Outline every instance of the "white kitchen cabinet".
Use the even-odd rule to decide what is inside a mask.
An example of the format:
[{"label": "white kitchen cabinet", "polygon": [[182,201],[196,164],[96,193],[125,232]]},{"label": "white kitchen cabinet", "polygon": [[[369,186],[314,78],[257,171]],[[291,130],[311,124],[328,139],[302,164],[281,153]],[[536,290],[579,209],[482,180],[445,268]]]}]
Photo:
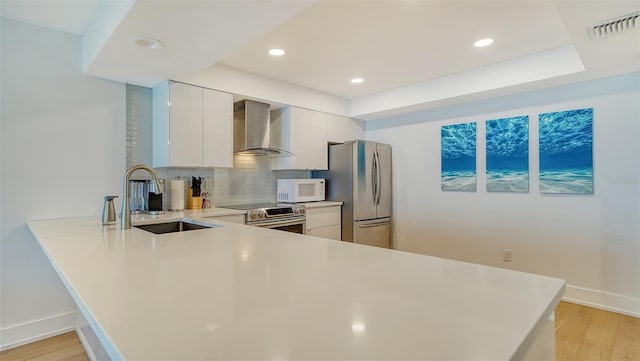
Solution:
[{"label": "white kitchen cabinet", "polygon": [[271,146],[291,152],[292,156],[272,158],[272,170],[288,169],[328,170],[327,129],[327,113],[295,107],[284,107],[271,112]]},{"label": "white kitchen cabinet", "polygon": [[181,83],[168,81],[161,84],[153,89],[153,167],[233,167],[233,150],[232,146],[233,136],[233,98],[232,94]]},{"label": "white kitchen cabinet", "polygon": [[351,140],[364,139],[364,126],[362,121],[342,116],[331,114],[327,114],[327,125],[328,141],[332,143],[342,143]]},{"label": "white kitchen cabinet", "polygon": [[306,219],[307,235],[315,236],[337,240],[341,240],[341,205],[331,205],[333,206],[306,208]]},{"label": "white kitchen cabinet", "polygon": [[171,83],[169,90],[170,97],[169,116],[169,155],[170,165],[193,166],[199,166],[202,162],[202,141],[196,138],[201,138],[202,130],[202,92],[201,88],[179,83]]},{"label": "white kitchen cabinet", "polygon": [[209,89],[203,89],[203,167],[224,167],[229,168],[233,167],[233,95],[230,93],[222,92]]},{"label": "white kitchen cabinet", "polygon": [[314,111],[309,111],[309,121],[308,164],[308,169],[324,170],[328,170],[328,150],[327,127],[327,114],[322,112]]}]

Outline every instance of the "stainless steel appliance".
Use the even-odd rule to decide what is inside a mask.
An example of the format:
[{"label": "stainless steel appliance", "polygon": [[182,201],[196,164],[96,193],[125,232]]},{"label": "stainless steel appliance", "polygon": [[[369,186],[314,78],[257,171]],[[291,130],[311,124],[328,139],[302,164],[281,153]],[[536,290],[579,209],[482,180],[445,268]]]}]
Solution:
[{"label": "stainless steel appliance", "polygon": [[251,204],[237,205],[219,206],[222,208],[226,208],[240,210],[246,210],[245,220],[245,224],[266,228],[274,229],[296,233],[306,234],[306,208],[302,205],[297,204],[283,205],[272,203],[262,203],[260,204]]},{"label": "stainless steel appliance", "polygon": [[263,155],[276,156],[290,156],[292,153],[283,150],[270,147],[270,105],[265,103],[249,100],[245,100],[234,103],[234,121],[233,125],[234,145],[234,153],[241,154]]},{"label": "stainless steel appliance", "polygon": [[387,248],[391,248],[392,191],[391,180],[391,145],[361,140],[355,140],[339,144],[329,146],[329,170],[313,172],[314,178],[326,178],[327,200],[343,202],[342,213],[342,241],[358,243]]}]

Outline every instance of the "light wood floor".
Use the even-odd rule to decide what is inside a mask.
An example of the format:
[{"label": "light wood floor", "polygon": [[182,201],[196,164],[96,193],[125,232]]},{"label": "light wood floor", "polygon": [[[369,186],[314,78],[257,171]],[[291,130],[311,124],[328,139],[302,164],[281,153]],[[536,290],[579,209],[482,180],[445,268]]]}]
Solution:
[{"label": "light wood floor", "polygon": [[88,361],[89,359],[76,333],[73,331],[67,333],[11,349],[0,352],[0,360],[5,361],[64,361]]},{"label": "light wood floor", "polygon": [[555,312],[556,361],[590,361],[627,360],[631,361],[640,360],[640,319],[610,312],[565,302],[560,302]]},{"label": "light wood floor", "polygon": [[[556,309],[555,318],[556,350],[556,361],[640,361],[640,319],[592,308],[565,302],[561,302]],[[64,334],[12,349],[0,352],[0,360],[5,361],[70,361],[89,360],[75,332]]]}]

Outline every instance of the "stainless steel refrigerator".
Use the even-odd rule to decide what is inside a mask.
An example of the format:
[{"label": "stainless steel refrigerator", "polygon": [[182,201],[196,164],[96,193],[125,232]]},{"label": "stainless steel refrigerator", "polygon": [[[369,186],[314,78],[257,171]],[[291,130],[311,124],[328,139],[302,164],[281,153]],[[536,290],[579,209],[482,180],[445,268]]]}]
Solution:
[{"label": "stainless steel refrigerator", "polygon": [[342,240],[345,241],[387,248],[391,248],[392,191],[391,178],[392,170],[390,145],[368,141],[357,140],[329,146],[329,171],[314,172],[314,177],[326,179],[327,199],[344,203],[342,210]]}]

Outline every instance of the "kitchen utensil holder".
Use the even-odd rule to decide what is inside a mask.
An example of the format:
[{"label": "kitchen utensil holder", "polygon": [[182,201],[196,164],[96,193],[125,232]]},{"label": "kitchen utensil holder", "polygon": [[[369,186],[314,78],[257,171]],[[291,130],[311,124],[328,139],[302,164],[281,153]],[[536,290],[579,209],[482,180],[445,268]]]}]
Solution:
[{"label": "kitchen utensil holder", "polygon": [[189,190],[189,195],[187,198],[187,209],[196,210],[202,209],[202,198],[201,196],[195,197],[193,195],[193,190]]}]

